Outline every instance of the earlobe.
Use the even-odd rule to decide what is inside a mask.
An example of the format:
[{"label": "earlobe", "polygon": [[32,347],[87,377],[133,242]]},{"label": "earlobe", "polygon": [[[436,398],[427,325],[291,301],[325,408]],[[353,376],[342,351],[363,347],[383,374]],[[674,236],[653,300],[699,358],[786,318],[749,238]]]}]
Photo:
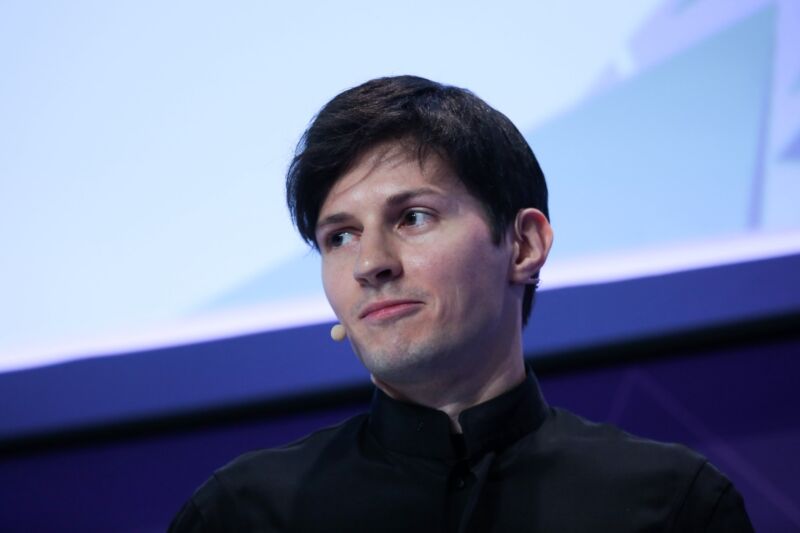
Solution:
[{"label": "earlobe", "polygon": [[545,215],[536,208],[525,208],[518,211],[513,228],[513,253],[510,276],[510,282],[520,284],[537,284],[539,271],[545,262],[552,244],[553,236],[552,229]]}]

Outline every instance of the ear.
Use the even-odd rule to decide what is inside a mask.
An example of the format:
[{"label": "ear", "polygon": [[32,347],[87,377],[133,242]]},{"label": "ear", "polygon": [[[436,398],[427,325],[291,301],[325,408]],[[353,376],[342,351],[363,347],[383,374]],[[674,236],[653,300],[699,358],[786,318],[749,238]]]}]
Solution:
[{"label": "ear", "polygon": [[512,283],[521,284],[537,284],[539,271],[545,262],[551,247],[553,239],[553,231],[545,215],[536,208],[525,208],[518,211],[513,227],[513,232],[511,236],[513,253],[510,268],[509,279]]}]

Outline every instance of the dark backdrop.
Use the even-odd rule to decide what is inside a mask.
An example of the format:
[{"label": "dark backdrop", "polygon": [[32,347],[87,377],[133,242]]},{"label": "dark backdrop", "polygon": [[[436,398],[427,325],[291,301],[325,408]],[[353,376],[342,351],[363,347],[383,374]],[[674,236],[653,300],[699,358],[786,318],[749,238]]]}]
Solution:
[{"label": "dark backdrop", "polygon": [[[656,439],[681,442],[707,455],[739,488],[758,532],[800,531],[800,390],[800,326],[797,316],[680,336],[563,354],[551,359],[531,359],[548,401],[595,420],[612,422],[631,432]],[[283,444],[322,426],[333,424],[364,409],[371,393],[367,388],[355,388],[332,394],[309,395],[242,408],[43,437],[5,444],[0,462],[0,523],[3,531],[162,532],[181,504],[213,470],[246,450]]]}]

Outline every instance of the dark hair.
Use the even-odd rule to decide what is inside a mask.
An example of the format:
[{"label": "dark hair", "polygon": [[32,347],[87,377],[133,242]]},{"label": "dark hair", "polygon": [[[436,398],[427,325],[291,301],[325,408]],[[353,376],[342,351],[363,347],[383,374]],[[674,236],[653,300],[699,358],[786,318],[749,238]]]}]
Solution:
[{"label": "dark hair", "polygon": [[[499,243],[520,209],[530,207],[539,208],[548,218],[547,189],[543,173],[528,143],[508,118],[466,89],[448,86],[415,76],[398,76],[375,79],[341,93],[323,107],[301,138],[287,174],[287,202],[293,220],[303,239],[316,248],[315,232],[320,209],[332,186],[364,152],[382,142],[394,139],[413,141],[421,162],[432,149],[450,165],[469,191],[485,207],[494,240]],[[522,310],[523,325],[527,323],[531,311],[535,286],[530,285],[525,288]]]}]

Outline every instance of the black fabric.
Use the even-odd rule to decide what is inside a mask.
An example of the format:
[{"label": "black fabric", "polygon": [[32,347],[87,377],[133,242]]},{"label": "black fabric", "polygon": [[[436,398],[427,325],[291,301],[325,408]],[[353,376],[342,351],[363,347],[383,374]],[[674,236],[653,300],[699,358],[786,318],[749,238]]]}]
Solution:
[{"label": "black fabric", "polygon": [[217,471],[186,503],[169,528],[174,533],[225,531],[250,532],[573,532],[752,532],[741,497],[728,480],[702,457],[682,446],[639,439],[609,425],[592,423],[561,409],[548,407],[531,372],[524,383],[507,393],[463,412],[459,419],[464,434],[451,435],[448,416],[439,411],[396,401],[377,390],[369,414],[361,415],[282,448],[250,452]]}]

